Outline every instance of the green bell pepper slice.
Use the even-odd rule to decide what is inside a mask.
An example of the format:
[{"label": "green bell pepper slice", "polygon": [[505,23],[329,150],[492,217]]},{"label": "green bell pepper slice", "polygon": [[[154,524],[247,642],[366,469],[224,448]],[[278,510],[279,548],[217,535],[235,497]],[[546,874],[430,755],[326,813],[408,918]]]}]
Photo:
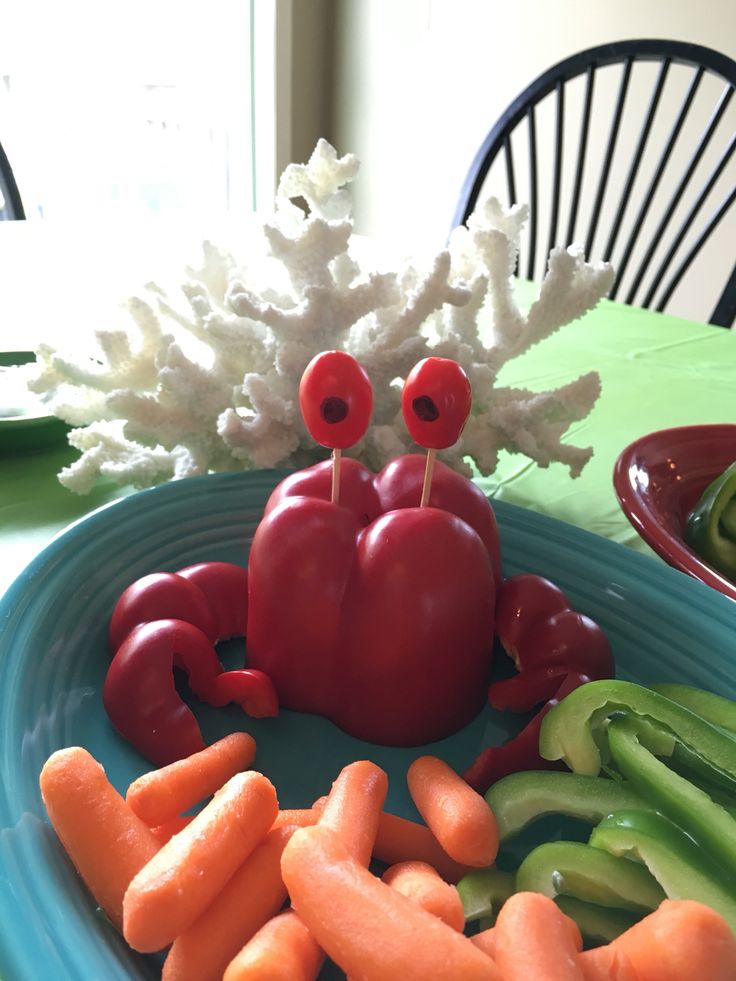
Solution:
[{"label": "green bell pepper slice", "polygon": [[571,895],[586,902],[643,913],[656,909],[665,896],[661,887],[644,866],[624,858],[619,858],[584,843],[560,841],[539,845],[521,863],[516,874],[516,890],[539,892],[553,899],[560,895]]},{"label": "green bell pepper slice", "polygon": [[661,732],[648,722],[631,715],[622,715],[609,720],[608,741],[612,758],[621,773],[646,800],[692,836],[704,849],[712,854],[736,880],[736,820],[703,790],[671,769],[654,754],[669,755],[666,745]]},{"label": "green bell pepper slice", "polygon": [[689,709],[699,716],[712,724],[730,732],[736,735],[736,701],[724,697],[711,692],[687,685],[674,683],[661,683],[648,686],[654,691]]},{"label": "green bell pepper slice", "polygon": [[547,760],[563,760],[576,773],[598,776],[602,765],[610,760],[607,736],[607,721],[610,716],[623,713],[632,713],[654,724],[662,736],[681,743],[703,774],[711,779],[732,780],[736,787],[736,738],[703,719],[687,708],[652,690],[633,683],[619,680],[591,681],[574,690],[548,712],[543,721],[540,732],[540,755]]},{"label": "green bell pepper slice", "polygon": [[698,502],[686,517],[683,536],[687,544],[704,560],[726,576],[736,581],[736,460],[706,488]]},{"label": "green bell pepper slice", "polygon": [[515,873],[489,868],[470,873],[457,882],[457,889],[463,904],[466,922],[490,918],[494,919],[503,903],[515,892]]},{"label": "green bell pepper slice", "polygon": [[668,898],[697,900],[710,906],[727,919],[732,929],[736,929],[736,888],[723,881],[717,865],[689,835],[664,816],[654,811],[622,811],[607,817],[594,829],[589,840],[590,847],[603,850],[623,861],[635,860],[642,863],[661,886]]},{"label": "green bell pepper slice", "polygon": [[610,943],[636,923],[641,918],[640,914],[625,910],[599,906],[567,895],[558,895],[554,901],[562,911],[576,922],[587,945],[595,946]]},{"label": "green bell pepper slice", "polygon": [[616,810],[642,808],[649,805],[627,782],[567,772],[541,771],[523,771],[500,778],[486,793],[485,798],[496,818],[500,841],[505,841],[519,833],[535,820],[547,815],[556,814],[581,820],[593,825]]}]

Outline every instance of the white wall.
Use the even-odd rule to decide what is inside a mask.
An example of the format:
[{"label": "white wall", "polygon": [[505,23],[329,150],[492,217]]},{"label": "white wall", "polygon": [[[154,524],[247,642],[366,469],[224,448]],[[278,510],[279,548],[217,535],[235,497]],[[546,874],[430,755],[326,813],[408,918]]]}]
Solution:
[{"label": "white wall", "polygon": [[[706,44],[736,59],[736,0],[519,0],[508,3],[478,0],[336,0],[333,126],[331,136],[340,152],[354,151],[362,161],[361,175],[354,186],[356,231],[409,248],[442,246],[448,231],[459,189],[478,146],[501,111],[540,72],[575,51],[603,42],[634,37],[664,37]],[[702,290],[679,290],[671,311],[707,320],[713,306],[709,297],[703,307]],[[722,267],[713,274],[718,283],[733,263],[736,221],[725,227]],[[694,121],[699,132],[703,126],[704,115]]]}]

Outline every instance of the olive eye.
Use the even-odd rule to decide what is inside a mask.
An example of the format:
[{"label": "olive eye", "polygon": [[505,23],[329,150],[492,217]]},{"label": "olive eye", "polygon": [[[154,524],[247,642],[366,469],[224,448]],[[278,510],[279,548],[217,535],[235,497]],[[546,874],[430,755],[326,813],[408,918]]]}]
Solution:
[{"label": "olive eye", "polygon": [[315,356],[304,371],[299,388],[299,404],[305,423],[310,434],[319,444],[334,449],[344,449],[357,443],[366,432],[371,416],[373,399],[371,382],[363,367],[351,355],[341,351],[326,351]]},{"label": "olive eye", "polygon": [[412,438],[418,445],[428,449],[441,449],[449,447],[457,441],[469,416],[471,405],[471,386],[466,374],[458,363],[450,359],[431,357],[421,361],[412,369],[405,382],[402,393],[402,410],[406,426]]}]

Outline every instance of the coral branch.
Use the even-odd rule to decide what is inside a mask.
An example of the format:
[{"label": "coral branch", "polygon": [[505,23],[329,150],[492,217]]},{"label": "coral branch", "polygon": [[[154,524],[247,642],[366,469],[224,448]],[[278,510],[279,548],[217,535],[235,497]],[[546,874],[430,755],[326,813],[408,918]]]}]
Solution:
[{"label": "coral branch", "polygon": [[481,203],[467,225],[454,231],[447,248],[426,265],[408,259],[391,271],[378,271],[354,245],[349,184],[358,175],[358,160],[351,155],[341,157],[322,139],[307,163],[287,166],[280,182],[273,216],[264,224],[253,251],[238,259],[209,241],[203,245],[201,262],[185,269],[180,295],[172,295],[153,284],[127,303],[130,331],[99,329],[95,335],[98,355],[79,361],[46,344],[38,349],[33,391],[45,395],[53,411],[75,427],[69,439],[81,457],[59,475],[66,487],[85,494],[99,476],[137,486],[218,470],[304,465],[325,456],[307,435],[297,407],[300,374],[317,351],[342,348],[361,359],[373,382],[375,397],[372,425],[353,452],[375,468],[412,447],[400,410],[401,380],[419,359],[433,354],[459,360],[473,385],[473,413],[459,443],[444,458],[468,473],[467,457],[484,476],[494,472],[501,449],[524,454],[544,466],[559,462],[577,476],[593,451],[564,441],[571,424],[585,417],[599,396],[600,380],[593,372],[554,391],[535,392],[497,386],[500,367],[595,306],[614,278],[609,265],[588,265],[579,249],[554,250],[536,300],[525,314],[514,297],[514,276],[520,237],[528,212],[524,205],[505,210],[493,197]]}]

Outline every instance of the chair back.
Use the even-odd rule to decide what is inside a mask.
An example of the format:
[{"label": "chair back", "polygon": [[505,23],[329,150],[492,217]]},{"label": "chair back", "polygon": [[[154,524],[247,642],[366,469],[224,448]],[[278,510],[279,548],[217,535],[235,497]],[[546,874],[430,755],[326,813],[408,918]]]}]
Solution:
[{"label": "chair back", "polygon": [[0,220],[6,220],[25,219],[25,214],[20,194],[15,180],[14,175],[6,154],[0,143]]},{"label": "chair back", "polygon": [[[466,223],[484,189],[494,190],[493,177],[504,179],[508,204],[527,202],[530,208],[528,235],[520,254],[519,274],[531,279],[539,276],[551,248],[581,243],[588,259],[611,261],[617,274],[610,298],[663,311],[722,221],[736,219],[735,112],[736,61],[706,47],[668,40],[629,40],[602,45],[573,55],[543,73],[507,108],[483,141],[464,183],[452,227]],[[717,262],[718,295],[709,322],[730,327],[736,316],[736,227],[728,248],[702,261]],[[612,97],[599,106],[596,96],[609,66],[620,66]],[[637,71],[648,75],[632,86],[632,75]],[[623,131],[632,132],[628,144],[620,138]],[[516,193],[522,178],[526,193]]]}]

